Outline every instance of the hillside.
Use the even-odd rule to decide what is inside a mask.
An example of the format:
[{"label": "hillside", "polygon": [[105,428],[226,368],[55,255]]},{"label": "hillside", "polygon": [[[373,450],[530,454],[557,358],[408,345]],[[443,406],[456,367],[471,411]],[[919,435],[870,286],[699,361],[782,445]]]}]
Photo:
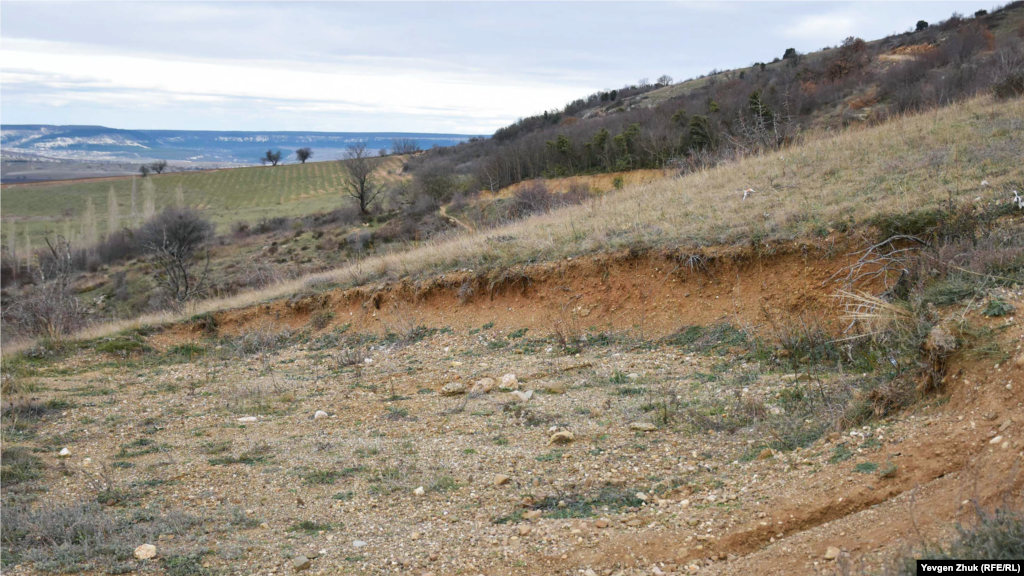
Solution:
[{"label": "hillside", "polygon": [[[499,130],[493,138],[387,159],[367,177],[378,199],[364,206],[342,196],[341,179],[361,171],[356,161],[165,174],[135,180],[138,200],[155,199],[152,218],[89,246],[60,244],[21,263],[5,253],[0,416],[0,564],[5,574],[320,574],[557,576],[892,576],[912,573],[915,558],[1024,558],[1024,52],[1024,4],[1016,3],[870,42],[849,38],[839,47],[673,85],[600,94]],[[103,232],[111,187],[120,221],[130,214],[132,178],[110,179],[3,187],[3,209],[34,242],[66,221],[74,228],[90,204]]]},{"label": "hillside", "polygon": [[[47,342],[4,357],[3,464],[4,565],[45,574],[64,570],[123,571],[149,567],[200,574],[241,572],[564,574],[868,574],[897,569],[905,556],[957,538],[956,522],[970,526],[956,546],[970,556],[989,553],[976,542],[1019,529],[1021,490],[1024,330],[1016,313],[1024,304],[1024,213],[1008,201],[1021,173],[1023,101],[982,98],[863,130],[818,135],[779,154],[756,156],[676,178],[627,185],[591,200],[479,234],[468,234],[231,299],[198,303],[185,313],[99,327],[77,339]],[[868,252],[868,268],[856,267],[865,247],[896,233],[915,237],[892,251]],[[153,545],[151,561],[132,557],[143,543]],[[1001,552],[1020,554],[1019,542],[1003,538]],[[62,536],[67,521],[89,538]]]},{"label": "hillside", "polygon": [[822,129],[835,130],[878,123],[902,114],[950,104],[989,89],[1018,96],[1024,89],[1019,71],[1024,52],[1024,3],[1017,2],[972,16],[955,15],[921,29],[874,40],[848,37],[835,47],[808,54],[790,51],[737,70],[719,71],[678,83],[654,84],[643,81],[614,90],[603,90],[496,130],[491,139],[464,143],[417,158],[410,168],[415,173],[433,173],[444,170],[459,174],[463,180],[448,195],[470,195],[479,190],[494,192],[524,180],[650,169],[696,170],[748,154],[777,149],[801,138],[806,131]]}]

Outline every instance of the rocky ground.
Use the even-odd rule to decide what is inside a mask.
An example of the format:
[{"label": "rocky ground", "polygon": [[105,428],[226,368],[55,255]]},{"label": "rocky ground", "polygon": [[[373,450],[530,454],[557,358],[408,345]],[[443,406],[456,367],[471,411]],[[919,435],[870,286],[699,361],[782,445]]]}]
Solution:
[{"label": "rocky ground", "polygon": [[[5,421],[4,445],[33,446],[43,469],[37,480],[4,483],[5,507],[18,503],[52,506],[97,501],[107,513],[178,515],[189,519],[131,545],[137,559],[119,559],[128,570],[237,574],[310,573],[521,574],[820,573],[851,563],[877,563],[902,547],[942,534],[963,504],[993,492],[992,482],[1020,483],[1023,368],[979,360],[953,376],[949,389],[897,415],[838,430],[828,426],[829,398],[841,398],[870,375],[817,368],[792,369],[728,326],[697,329],[681,338],[650,342],[592,334],[579,348],[560,346],[555,338],[485,324],[469,329],[414,329],[401,337],[382,338],[332,329],[315,334],[275,333],[266,325],[221,338],[149,336],[159,349],[109,352],[82,349],[30,376],[35,402],[51,401],[37,420]],[[1021,351],[1020,323],[1009,318],[1001,345]],[[34,573],[40,565],[8,555],[11,573]],[[191,571],[172,571],[186,557]]]}]

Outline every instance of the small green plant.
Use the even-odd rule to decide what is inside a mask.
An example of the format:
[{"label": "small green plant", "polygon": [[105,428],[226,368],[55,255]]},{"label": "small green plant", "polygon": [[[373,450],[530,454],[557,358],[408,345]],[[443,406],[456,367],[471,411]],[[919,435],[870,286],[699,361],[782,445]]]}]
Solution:
[{"label": "small green plant", "polygon": [[880,478],[892,478],[896,476],[898,469],[897,465],[894,462],[888,461],[878,470],[878,474]]},{"label": "small green plant", "polygon": [[321,524],[311,520],[304,520],[295,523],[285,530],[289,532],[303,532],[309,535],[316,534],[321,531],[331,531],[333,528],[332,524],[326,523]]},{"label": "small green plant", "polygon": [[609,378],[609,382],[613,384],[623,384],[629,381],[628,376],[623,372],[616,370],[612,374]]},{"label": "small green plant", "polygon": [[334,483],[344,475],[338,470],[325,469],[323,470],[317,470],[310,472],[303,476],[303,478],[306,484],[315,485],[330,485]]},{"label": "small green plant", "polygon": [[1013,313],[1015,309],[1012,305],[1000,299],[996,298],[989,301],[982,313],[986,316],[991,317],[999,317],[1006,316]]},{"label": "small green plant", "polygon": [[873,473],[877,471],[879,467],[876,463],[870,462],[862,462],[855,465],[854,471],[859,473],[868,474]]},{"label": "small green plant", "polygon": [[828,461],[833,464],[839,463],[850,459],[854,454],[849,448],[846,443],[840,443],[833,448],[832,453]]},{"label": "small green plant", "polygon": [[615,190],[619,190],[623,188],[624,184],[624,178],[621,176],[617,176],[613,178],[612,185]]},{"label": "small green plant", "polygon": [[542,462],[552,462],[561,461],[564,451],[556,449],[550,452],[536,456],[535,459]]}]

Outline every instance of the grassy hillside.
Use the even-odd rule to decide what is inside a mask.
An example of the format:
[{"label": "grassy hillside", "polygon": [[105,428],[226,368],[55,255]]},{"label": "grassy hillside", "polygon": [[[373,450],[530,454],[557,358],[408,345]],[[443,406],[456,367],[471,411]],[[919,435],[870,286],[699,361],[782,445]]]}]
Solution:
[{"label": "grassy hillside", "polygon": [[[412,249],[368,258],[334,270],[278,284],[263,290],[197,303],[190,313],[228,309],[290,295],[311,284],[355,285],[375,280],[421,277],[466,268],[481,270],[574,257],[625,248],[665,248],[696,251],[712,245],[751,245],[770,251],[773,244],[805,237],[825,237],[836,231],[866,230],[872,219],[881,215],[909,217],[947,206],[950,202],[987,208],[1008,208],[1012,189],[1024,189],[1024,134],[1017,128],[1024,113],[1024,100],[998,101],[985,97],[918,115],[902,117],[882,125],[838,134],[824,131],[809,135],[804,143],[776,153],[753,156],[718,167],[646,184],[634,184],[600,195],[584,204],[562,208],[484,232],[441,237]],[[128,325],[170,321],[180,316],[164,313],[144,316],[134,321],[94,328],[90,335],[111,334]],[[745,201],[743,191],[749,187],[755,191]]]},{"label": "grassy hillside", "polygon": [[[182,186],[186,204],[203,210],[223,231],[232,222],[239,220],[254,222],[263,217],[300,215],[329,210],[350,203],[341,197],[345,171],[343,162],[333,161],[265,167],[255,167],[154,175],[149,177],[155,186],[156,209],[175,204],[176,188]],[[5,223],[15,219],[20,241],[27,226],[35,246],[41,245],[43,235],[64,231],[65,222],[70,222],[74,231],[79,230],[88,198],[92,199],[97,214],[98,230],[101,235],[110,229],[107,219],[107,193],[112,187],[118,198],[122,227],[129,222],[132,178],[105,178],[101,179],[3,186],[3,216]],[[384,159],[378,173],[384,181],[393,182],[402,178],[401,172],[404,158],[396,156]],[[142,178],[136,178],[138,210],[142,209]]]}]

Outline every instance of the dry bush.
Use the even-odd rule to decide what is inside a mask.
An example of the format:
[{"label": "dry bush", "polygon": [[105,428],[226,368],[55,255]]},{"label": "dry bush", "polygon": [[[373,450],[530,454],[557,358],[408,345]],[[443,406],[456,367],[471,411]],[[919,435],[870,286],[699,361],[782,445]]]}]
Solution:
[{"label": "dry bush", "polygon": [[81,329],[85,323],[86,315],[85,307],[74,293],[71,284],[75,269],[73,248],[67,240],[60,236],[53,242],[47,240],[49,255],[40,260],[40,264],[35,270],[35,285],[25,288],[25,293],[16,298],[5,297],[2,313],[5,335],[23,336],[41,336],[50,341],[58,344],[67,336]]}]

